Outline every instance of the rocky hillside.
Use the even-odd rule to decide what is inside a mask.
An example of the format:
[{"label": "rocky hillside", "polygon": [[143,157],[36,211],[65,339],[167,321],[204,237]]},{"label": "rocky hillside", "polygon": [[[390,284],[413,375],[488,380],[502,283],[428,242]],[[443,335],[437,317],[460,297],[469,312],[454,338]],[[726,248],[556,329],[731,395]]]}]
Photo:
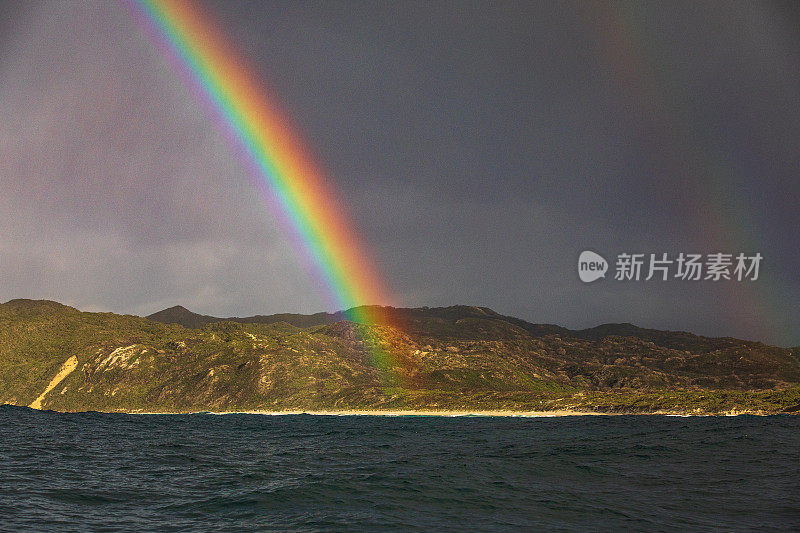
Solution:
[{"label": "rocky hillside", "polygon": [[729,338],[707,338],[686,333],[642,329],[629,324],[609,324],[575,332],[555,325],[532,324],[479,307],[384,309],[394,327],[343,321],[343,314],[275,315],[223,320],[194,313],[176,306],[145,318],[108,313],[86,313],[49,301],[13,300],[0,306],[0,402],[59,410],[152,411],[332,409],[504,409],[527,410],[572,409],[618,412],[720,413],[729,411],[800,412],[800,351]]}]

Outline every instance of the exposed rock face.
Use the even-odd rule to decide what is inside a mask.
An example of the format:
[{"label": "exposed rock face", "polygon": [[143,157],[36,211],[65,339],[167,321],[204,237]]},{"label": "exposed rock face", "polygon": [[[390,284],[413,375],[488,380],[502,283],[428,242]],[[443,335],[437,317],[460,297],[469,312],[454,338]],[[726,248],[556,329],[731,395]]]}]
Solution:
[{"label": "exposed rock face", "polygon": [[[382,309],[392,326],[352,323],[343,316],[370,316],[374,313],[264,316],[221,320],[174,307],[144,318],[103,313],[85,313],[53,302],[16,300],[0,305],[0,401],[26,406],[38,399],[40,407],[61,410],[158,411],[392,408],[541,409],[565,408],[636,412],[797,411],[800,404],[800,351],[729,338],[713,339],[685,333],[642,329],[629,324],[608,324],[581,331],[530,323],[477,307]],[[75,370],[65,374],[51,389],[47,389],[71,356],[76,358]],[[196,326],[192,329],[171,323],[176,319]]]}]

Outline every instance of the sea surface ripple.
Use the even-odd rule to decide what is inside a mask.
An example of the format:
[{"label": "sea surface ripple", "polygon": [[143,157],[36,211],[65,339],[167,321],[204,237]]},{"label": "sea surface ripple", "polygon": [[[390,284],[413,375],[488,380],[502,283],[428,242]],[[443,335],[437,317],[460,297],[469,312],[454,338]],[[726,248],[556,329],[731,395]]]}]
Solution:
[{"label": "sea surface ripple", "polygon": [[0,530],[112,531],[285,530],[300,531],[381,530],[629,530],[668,531],[767,530],[800,530],[800,416],[677,417],[653,416],[596,416],[541,418],[474,417],[427,417],[210,415],[133,415],[90,413],[68,414],[0,406]]}]

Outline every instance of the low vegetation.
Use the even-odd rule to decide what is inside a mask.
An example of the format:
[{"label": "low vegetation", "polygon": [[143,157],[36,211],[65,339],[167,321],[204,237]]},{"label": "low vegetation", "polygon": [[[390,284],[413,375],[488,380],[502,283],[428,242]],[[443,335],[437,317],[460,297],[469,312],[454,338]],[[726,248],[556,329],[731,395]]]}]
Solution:
[{"label": "low vegetation", "polygon": [[108,313],[87,313],[49,301],[13,300],[0,306],[0,402],[28,406],[41,394],[71,355],[77,357],[78,366],[43,397],[42,408],[65,411],[187,412],[192,411],[412,409],[471,410],[580,410],[605,412],[715,414],[735,412],[771,413],[800,411],[800,351],[733,339],[713,339],[680,332],[649,331],[627,324],[607,325],[575,332],[556,326],[532,324],[482,308],[460,306],[434,309],[384,309],[395,326],[350,323],[340,314],[278,315],[222,320],[174,308],[148,318]]}]

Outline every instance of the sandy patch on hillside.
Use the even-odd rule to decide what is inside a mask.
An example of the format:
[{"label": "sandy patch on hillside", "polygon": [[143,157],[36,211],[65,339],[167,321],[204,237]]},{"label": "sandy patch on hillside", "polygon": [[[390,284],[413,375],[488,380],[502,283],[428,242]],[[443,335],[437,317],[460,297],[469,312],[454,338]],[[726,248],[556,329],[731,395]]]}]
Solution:
[{"label": "sandy patch on hillside", "polygon": [[70,374],[77,367],[78,363],[77,357],[73,355],[64,363],[57,374],[52,379],[46,388],[29,406],[30,408],[37,409],[42,409],[42,402],[46,394],[50,392],[54,388]]}]

